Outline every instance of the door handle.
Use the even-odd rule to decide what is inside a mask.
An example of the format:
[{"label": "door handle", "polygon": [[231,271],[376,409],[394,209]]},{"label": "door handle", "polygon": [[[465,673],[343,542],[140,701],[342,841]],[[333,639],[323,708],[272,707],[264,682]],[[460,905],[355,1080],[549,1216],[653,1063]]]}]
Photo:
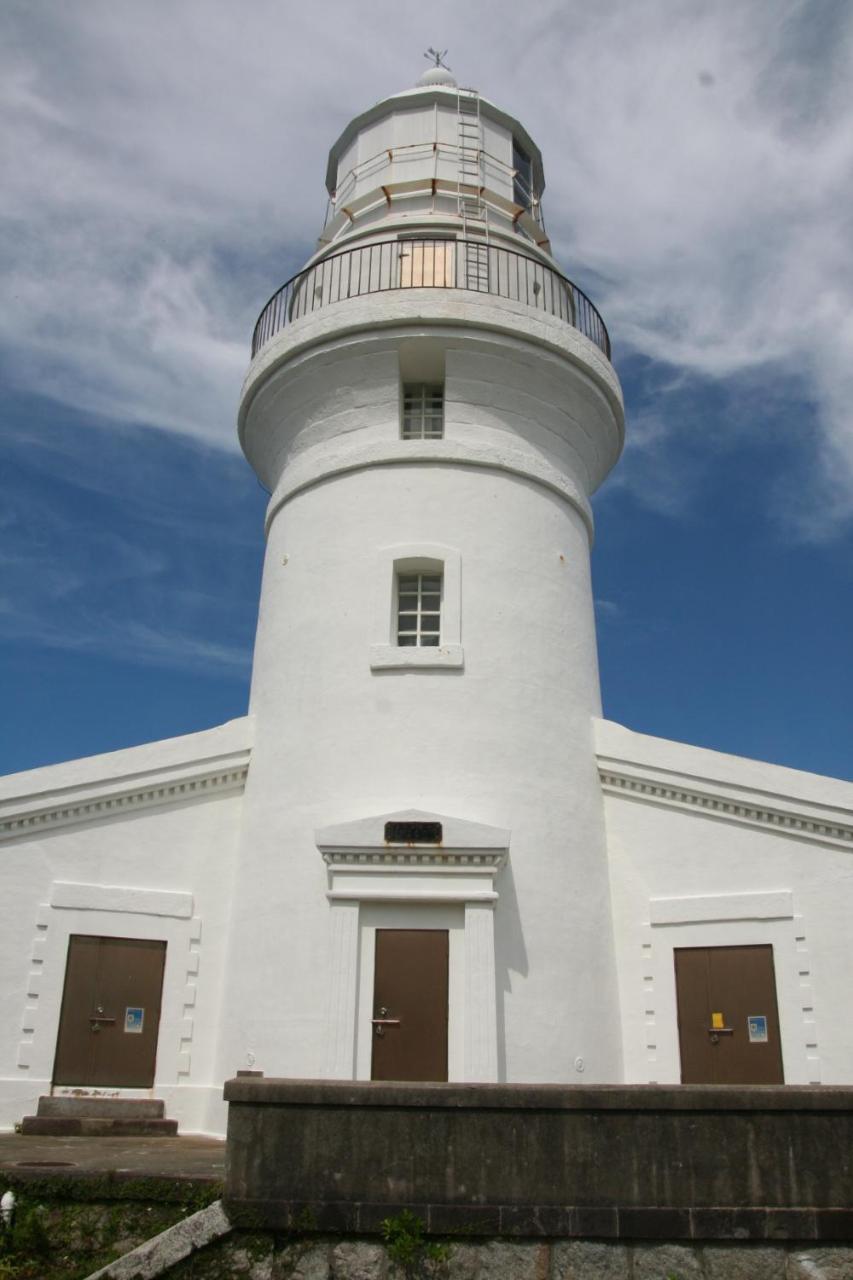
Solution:
[{"label": "door handle", "polygon": [[708,1031],[710,1038],[710,1042],[713,1044],[718,1044],[720,1040],[720,1035],[732,1035],[734,1029],[727,1027],[709,1027]]},{"label": "door handle", "polygon": [[397,1018],[387,1018],[388,1010],[384,1005],[379,1011],[380,1016],[371,1020],[375,1030],[375,1034],[380,1037],[384,1035],[384,1026],[399,1026],[401,1020]]},{"label": "door handle", "polygon": [[91,1015],[89,1019],[90,1023],[90,1030],[93,1032],[99,1032],[101,1028],[102,1023],[108,1024],[115,1023],[116,1021],[115,1017],[112,1017],[100,1015]]}]

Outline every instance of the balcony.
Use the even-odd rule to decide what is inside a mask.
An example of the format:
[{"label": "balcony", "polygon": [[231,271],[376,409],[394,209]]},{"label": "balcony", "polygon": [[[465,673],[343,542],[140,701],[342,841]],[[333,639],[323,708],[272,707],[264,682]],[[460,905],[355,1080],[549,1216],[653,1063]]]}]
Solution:
[{"label": "balcony", "polygon": [[252,357],[258,354],[272,338],[288,325],[331,304],[376,293],[413,288],[460,289],[505,299],[551,315],[580,331],[609,358],[611,349],[606,327],[597,309],[582,291],[558,271],[522,253],[480,241],[449,238],[401,238],[354,247],[326,257],[294,276],[273,294],[258,318],[252,338]]}]

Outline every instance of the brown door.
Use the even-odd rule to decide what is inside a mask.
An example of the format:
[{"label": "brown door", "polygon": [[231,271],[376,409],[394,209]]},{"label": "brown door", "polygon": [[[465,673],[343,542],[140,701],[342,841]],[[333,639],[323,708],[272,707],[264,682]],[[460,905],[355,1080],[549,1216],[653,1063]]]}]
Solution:
[{"label": "brown door", "polygon": [[372,1080],[447,1081],[448,999],[448,932],[444,930],[403,930],[381,929],[376,931],[373,1031]]},{"label": "brown door", "polygon": [[682,1083],[761,1084],[783,1083],[783,1073],[772,946],[768,945],[676,949],[675,960]]},{"label": "brown door", "polygon": [[166,942],[74,935],[70,937],[54,1072],[54,1084],[95,1086],[151,1087],[154,1078]]}]

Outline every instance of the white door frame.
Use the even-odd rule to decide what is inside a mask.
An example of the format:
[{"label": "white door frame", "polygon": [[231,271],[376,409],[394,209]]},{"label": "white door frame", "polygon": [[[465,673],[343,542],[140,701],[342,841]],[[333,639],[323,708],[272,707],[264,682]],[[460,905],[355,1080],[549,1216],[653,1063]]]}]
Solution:
[{"label": "white door frame", "polygon": [[[400,927],[447,927],[450,931],[449,1078],[471,1082],[497,1081],[498,1062],[494,924],[495,880],[509,853],[509,831],[436,814],[409,810],[318,829],[315,840],[327,866],[330,910],[330,987],[326,1034],[326,1076],[336,1079],[368,1078],[370,1073],[369,1030],[363,1011],[372,1006],[372,945],[376,927],[385,927],[384,920],[406,920]],[[392,821],[441,823],[442,839],[434,844],[386,842],[385,825]]]}]

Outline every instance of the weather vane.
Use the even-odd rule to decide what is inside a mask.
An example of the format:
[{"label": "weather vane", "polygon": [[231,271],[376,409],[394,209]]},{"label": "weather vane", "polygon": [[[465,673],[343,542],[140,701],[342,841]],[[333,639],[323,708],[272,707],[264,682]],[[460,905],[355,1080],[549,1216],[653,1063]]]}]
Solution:
[{"label": "weather vane", "polygon": [[451,70],[444,60],[448,51],[446,48],[442,53],[431,47],[422,55],[428,59],[434,61],[435,67],[442,67],[447,70]]}]

